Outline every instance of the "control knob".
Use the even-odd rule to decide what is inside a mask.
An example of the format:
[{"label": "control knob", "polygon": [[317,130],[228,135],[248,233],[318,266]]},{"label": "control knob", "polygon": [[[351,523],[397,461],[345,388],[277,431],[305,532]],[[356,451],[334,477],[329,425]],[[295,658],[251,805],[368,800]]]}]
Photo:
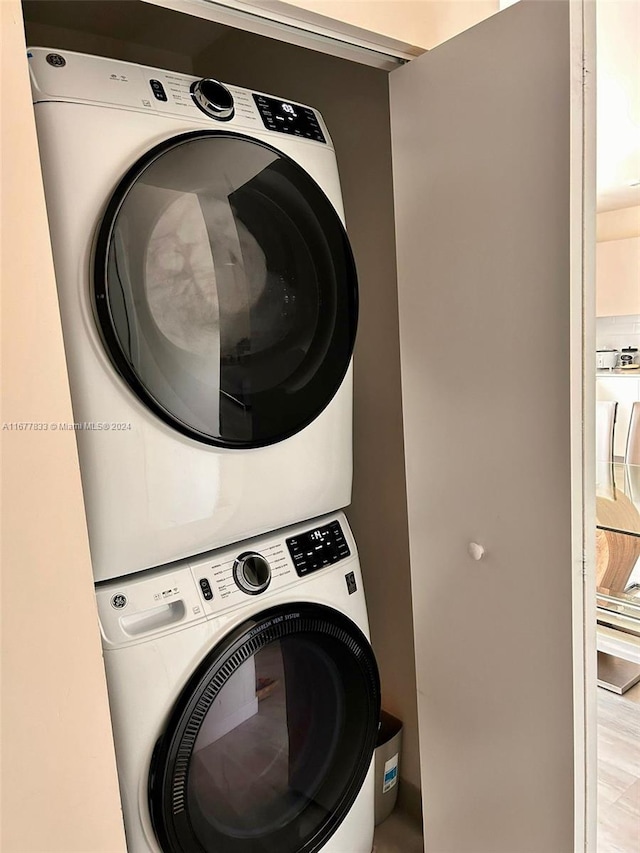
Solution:
[{"label": "control knob", "polygon": [[210,78],[204,78],[191,85],[191,94],[197,106],[207,115],[217,120],[226,121],[231,119],[234,114],[234,102],[233,95],[222,83]]},{"label": "control knob", "polygon": [[261,594],[269,585],[271,580],[271,569],[269,563],[261,554],[254,552],[244,552],[237,557],[234,563],[233,572],[234,579],[238,587],[244,592],[251,595]]}]

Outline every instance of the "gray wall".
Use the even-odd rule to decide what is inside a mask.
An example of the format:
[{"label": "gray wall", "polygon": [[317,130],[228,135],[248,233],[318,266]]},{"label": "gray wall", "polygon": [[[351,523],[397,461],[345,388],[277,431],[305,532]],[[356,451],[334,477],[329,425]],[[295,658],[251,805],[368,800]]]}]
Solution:
[{"label": "gray wall", "polygon": [[[573,577],[581,585],[582,547],[573,522],[581,516],[580,493],[572,494],[572,440],[580,447],[581,422],[571,422],[572,371],[581,354],[570,350],[570,334],[580,323],[580,268],[582,231],[571,223],[572,169],[581,152],[572,151],[571,102],[580,88],[570,69],[569,2],[522,1],[392,73],[391,91],[402,367],[409,517],[426,848],[434,853],[563,853],[574,849],[574,785],[580,786],[579,770],[574,777]],[[479,563],[468,552],[470,542],[480,543],[487,551]]]}]

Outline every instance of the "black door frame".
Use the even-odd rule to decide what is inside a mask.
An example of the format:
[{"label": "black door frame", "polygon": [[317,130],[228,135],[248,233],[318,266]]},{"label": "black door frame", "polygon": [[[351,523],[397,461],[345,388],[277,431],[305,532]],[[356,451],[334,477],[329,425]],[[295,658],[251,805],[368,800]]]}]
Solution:
[{"label": "black door frame", "polygon": [[[184,435],[201,443],[232,449],[246,449],[266,446],[285,440],[308,426],[329,404],[341,386],[350,364],[354,346],[358,319],[358,288],[356,267],[348,237],[341,220],[331,201],[311,176],[294,160],[279,149],[259,139],[236,132],[201,129],[172,136],[152,148],[139,158],[121,179],[106,206],[96,238],[93,266],[93,306],[98,329],[107,353],[116,370],[144,405],[168,425]],[[289,427],[273,435],[235,441],[228,437],[218,437],[204,433],[172,412],[147,388],[124,351],[117,333],[109,296],[108,266],[113,234],[117,218],[132,188],[150,166],[168,152],[190,142],[209,138],[234,139],[253,144],[274,153],[311,197],[311,206],[325,235],[331,231],[335,239],[336,251],[330,251],[331,261],[337,276],[336,320],[328,342],[329,358],[313,353],[313,346],[301,367],[316,360],[320,366],[314,374],[313,388],[322,383],[324,387],[309,411]],[[290,394],[282,394],[281,403],[289,403]],[[335,341],[343,338],[337,357]],[[291,412],[298,414],[301,409],[291,404]],[[294,376],[301,375],[302,369],[297,369]],[[292,385],[302,386],[298,378]]]}]

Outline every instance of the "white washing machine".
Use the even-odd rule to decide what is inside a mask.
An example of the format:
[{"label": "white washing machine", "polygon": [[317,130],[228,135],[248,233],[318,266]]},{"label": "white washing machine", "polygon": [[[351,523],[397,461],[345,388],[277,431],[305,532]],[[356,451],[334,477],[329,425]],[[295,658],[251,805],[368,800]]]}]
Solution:
[{"label": "white washing machine", "polygon": [[32,48],[28,53],[75,422],[95,578],[101,580],[155,566],[346,506],[350,500],[352,473],[352,386],[350,366],[357,321],[357,283],[353,258],[345,230],[335,153],[323,118],[312,108],[214,81],[66,51]]},{"label": "white washing machine", "polygon": [[372,757],[378,729],[380,697],[377,667],[368,639],[367,613],[356,547],[344,515],[337,512],[183,562],[98,584],[97,593],[128,850],[132,853],[308,853],[371,853],[374,827],[374,783]]}]

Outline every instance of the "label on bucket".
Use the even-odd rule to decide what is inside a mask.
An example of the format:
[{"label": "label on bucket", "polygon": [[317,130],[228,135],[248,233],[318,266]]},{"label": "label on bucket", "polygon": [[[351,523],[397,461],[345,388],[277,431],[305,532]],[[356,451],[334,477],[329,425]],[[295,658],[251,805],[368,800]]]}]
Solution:
[{"label": "label on bucket", "polygon": [[383,788],[383,793],[387,792],[397,784],[398,768],[398,755],[397,753],[389,759],[384,765]]}]

